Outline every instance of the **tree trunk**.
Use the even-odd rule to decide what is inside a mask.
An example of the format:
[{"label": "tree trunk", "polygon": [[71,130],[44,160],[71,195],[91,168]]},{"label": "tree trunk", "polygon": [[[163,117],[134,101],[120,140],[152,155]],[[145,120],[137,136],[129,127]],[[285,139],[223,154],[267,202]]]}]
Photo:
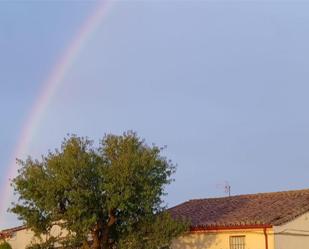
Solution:
[{"label": "tree trunk", "polygon": [[103,231],[102,236],[102,249],[108,249],[109,247],[109,230],[108,226],[106,226]]},{"label": "tree trunk", "polygon": [[83,242],[82,249],[90,249],[90,247],[87,240],[84,240]]},{"label": "tree trunk", "polygon": [[100,231],[101,225],[100,227],[99,222],[95,227],[92,233],[92,237],[93,243],[91,247],[93,249],[101,249],[101,239]]},{"label": "tree trunk", "polygon": [[97,231],[92,234],[93,243],[91,247],[93,249],[101,249],[101,245],[99,237]]},{"label": "tree trunk", "polygon": [[103,228],[102,234],[102,238],[101,243],[102,241],[102,248],[100,249],[110,249],[111,247],[109,239],[110,239],[110,227],[115,224],[116,220],[115,213],[115,209],[111,209],[109,212],[109,219],[107,223]]}]

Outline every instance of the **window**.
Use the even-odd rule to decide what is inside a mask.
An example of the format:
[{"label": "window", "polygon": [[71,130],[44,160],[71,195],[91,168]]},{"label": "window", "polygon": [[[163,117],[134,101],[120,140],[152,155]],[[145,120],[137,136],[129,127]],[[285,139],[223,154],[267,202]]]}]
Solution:
[{"label": "window", "polygon": [[245,249],[245,236],[231,236],[230,239],[230,249]]}]

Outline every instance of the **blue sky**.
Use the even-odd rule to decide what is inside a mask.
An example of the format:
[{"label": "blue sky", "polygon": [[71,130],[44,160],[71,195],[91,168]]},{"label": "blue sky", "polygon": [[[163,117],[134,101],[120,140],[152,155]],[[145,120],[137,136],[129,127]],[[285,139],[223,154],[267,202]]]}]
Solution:
[{"label": "blue sky", "polygon": [[[227,181],[231,184],[233,194],[250,193],[305,188],[309,188],[309,118],[308,114],[309,98],[308,70],[309,64],[309,2],[279,1],[182,1],[115,1],[97,30],[89,39],[77,57],[45,112],[30,145],[30,155],[38,156],[59,146],[62,139],[68,132],[93,138],[96,142],[106,133],[110,132],[119,134],[128,129],[136,131],[149,142],[167,146],[166,155],[178,164],[175,181],[168,189],[167,203],[171,206],[188,199],[225,195],[222,184]],[[0,2],[0,105],[1,117],[0,170],[0,186],[3,181],[12,151],[18,142],[20,131],[45,79],[79,30],[82,24],[96,6],[96,1],[27,1]],[[18,224],[13,216],[3,226]]]}]

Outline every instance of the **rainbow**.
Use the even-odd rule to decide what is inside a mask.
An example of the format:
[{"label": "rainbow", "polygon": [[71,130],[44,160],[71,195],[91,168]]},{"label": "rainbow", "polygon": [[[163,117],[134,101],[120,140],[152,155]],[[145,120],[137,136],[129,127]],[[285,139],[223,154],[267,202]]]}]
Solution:
[{"label": "rainbow", "polygon": [[59,87],[64,83],[63,79],[68,72],[82,48],[83,48],[89,38],[99,26],[107,10],[108,2],[104,0],[98,2],[93,12],[85,21],[74,38],[56,64],[45,81],[43,82],[42,87],[37,98],[34,103],[26,120],[21,130],[17,145],[13,151],[6,176],[5,175],[4,185],[1,189],[0,218],[0,226],[5,225],[6,221],[5,217],[6,213],[6,210],[9,206],[10,201],[13,199],[13,194],[10,185],[10,180],[16,176],[17,170],[16,158],[20,158],[26,156],[29,152],[29,146],[34,135],[36,129],[39,125],[45,111]]}]

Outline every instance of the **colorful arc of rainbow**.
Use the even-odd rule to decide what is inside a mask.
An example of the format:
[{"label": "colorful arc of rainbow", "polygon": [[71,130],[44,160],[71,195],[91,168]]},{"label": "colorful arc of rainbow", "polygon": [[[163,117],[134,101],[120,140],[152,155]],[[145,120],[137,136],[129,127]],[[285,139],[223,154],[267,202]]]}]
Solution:
[{"label": "colorful arc of rainbow", "polygon": [[6,210],[12,197],[12,192],[10,188],[10,181],[17,173],[17,168],[16,159],[26,155],[28,152],[30,143],[35,131],[39,124],[44,112],[57,90],[63,82],[64,77],[69,70],[81,49],[91,35],[100,24],[107,10],[108,1],[104,0],[99,2],[95,8],[94,12],[87,18],[79,30],[79,31],[60,58],[43,84],[40,92],[30,112],[26,121],[21,130],[20,136],[18,140],[19,141],[13,152],[5,179],[5,185],[1,191],[3,193],[0,205],[0,225],[6,221],[5,216]]}]

